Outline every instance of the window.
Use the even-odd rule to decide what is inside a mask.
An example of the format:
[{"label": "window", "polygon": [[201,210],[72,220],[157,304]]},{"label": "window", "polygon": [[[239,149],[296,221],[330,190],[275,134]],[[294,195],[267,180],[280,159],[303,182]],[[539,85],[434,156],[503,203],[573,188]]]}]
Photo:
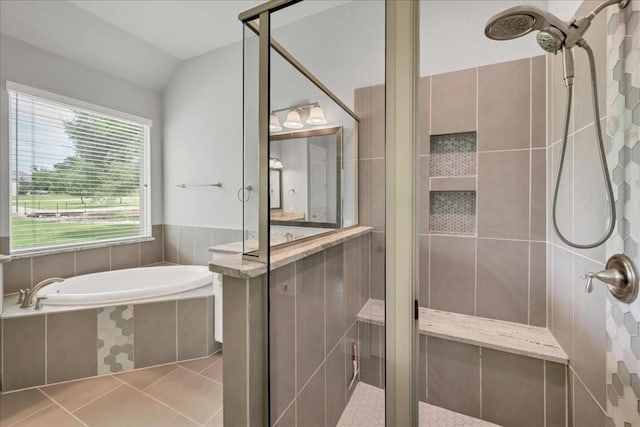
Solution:
[{"label": "window", "polygon": [[83,245],[149,236],[148,148],[149,144],[150,121],[20,85],[7,81],[7,89],[9,93],[10,165],[11,253],[45,250],[53,247]]}]

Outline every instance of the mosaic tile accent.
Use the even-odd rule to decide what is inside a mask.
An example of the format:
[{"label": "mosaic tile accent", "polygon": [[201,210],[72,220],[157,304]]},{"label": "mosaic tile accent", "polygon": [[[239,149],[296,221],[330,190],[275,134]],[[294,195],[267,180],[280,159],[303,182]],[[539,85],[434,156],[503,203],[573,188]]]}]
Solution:
[{"label": "mosaic tile accent", "polygon": [[476,192],[472,191],[452,191],[448,192],[430,192],[430,231],[434,233],[474,234],[476,230]]},{"label": "mosaic tile accent", "polygon": [[[608,145],[607,161],[612,171],[618,218],[617,231],[607,244],[607,255],[624,252],[640,265],[638,250],[640,239],[640,1],[632,1],[629,7],[621,11],[614,7],[609,8],[607,46],[608,59],[607,110],[607,132],[611,141]],[[609,296],[606,303],[606,326],[608,342],[606,358],[607,380],[607,426],[623,427],[640,425],[640,323],[640,299],[626,305]]]},{"label": "mosaic tile accent", "polygon": [[430,170],[431,176],[445,176],[449,177],[460,176],[476,176],[477,138],[477,132],[467,132],[465,133],[460,133],[440,135],[432,135],[430,138]]},{"label": "mosaic tile accent", "polygon": [[[337,425],[339,427],[385,427],[385,402],[384,390],[359,381]],[[495,424],[422,402],[419,402],[419,426],[425,427],[500,427]]]},{"label": "mosaic tile accent", "polygon": [[129,370],[134,368],[134,339],[133,328],[134,324],[133,313],[133,305],[120,306],[103,308],[98,308],[98,343],[97,347],[98,369],[98,375]]}]

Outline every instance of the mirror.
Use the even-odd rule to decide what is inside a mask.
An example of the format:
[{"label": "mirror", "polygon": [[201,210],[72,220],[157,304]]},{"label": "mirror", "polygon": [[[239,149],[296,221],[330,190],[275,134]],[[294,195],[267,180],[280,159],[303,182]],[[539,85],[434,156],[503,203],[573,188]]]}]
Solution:
[{"label": "mirror", "polygon": [[301,227],[340,228],[342,221],[342,126],[278,134],[272,134],[270,138],[270,166],[278,166],[280,169],[271,169],[270,174],[271,210],[271,223],[275,225],[285,225]]}]

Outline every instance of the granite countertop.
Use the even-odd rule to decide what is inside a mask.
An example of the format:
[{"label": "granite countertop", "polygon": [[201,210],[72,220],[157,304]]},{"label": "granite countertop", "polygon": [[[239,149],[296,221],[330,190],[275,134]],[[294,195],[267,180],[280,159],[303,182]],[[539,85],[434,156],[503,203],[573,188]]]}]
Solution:
[{"label": "granite countertop", "polygon": [[[270,269],[273,270],[347,241],[371,232],[372,227],[364,226],[355,226],[350,228],[341,230],[291,244],[280,248],[274,247],[270,255]],[[209,270],[223,275],[240,278],[252,278],[267,273],[267,264],[243,259],[242,254],[237,253],[232,255],[221,257],[210,262]],[[232,253],[242,246],[240,241],[240,247],[236,244],[231,244],[227,247],[228,253]]]}]

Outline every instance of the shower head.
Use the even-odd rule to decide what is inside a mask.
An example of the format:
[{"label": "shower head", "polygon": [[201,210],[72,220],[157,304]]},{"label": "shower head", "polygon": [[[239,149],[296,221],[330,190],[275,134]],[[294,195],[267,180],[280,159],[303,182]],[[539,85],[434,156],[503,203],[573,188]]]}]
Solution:
[{"label": "shower head", "polygon": [[560,50],[569,31],[569,24],[561,20],[552,14],[533,6],[524,6],[520,5],[507,9],[493,16],[488,22],[485,28],[485,35],[489,38],[495,40],[509,40],[523,36],[533,31],[541,31],[537,36],[538,44],[547,52],[554,53]]}]

